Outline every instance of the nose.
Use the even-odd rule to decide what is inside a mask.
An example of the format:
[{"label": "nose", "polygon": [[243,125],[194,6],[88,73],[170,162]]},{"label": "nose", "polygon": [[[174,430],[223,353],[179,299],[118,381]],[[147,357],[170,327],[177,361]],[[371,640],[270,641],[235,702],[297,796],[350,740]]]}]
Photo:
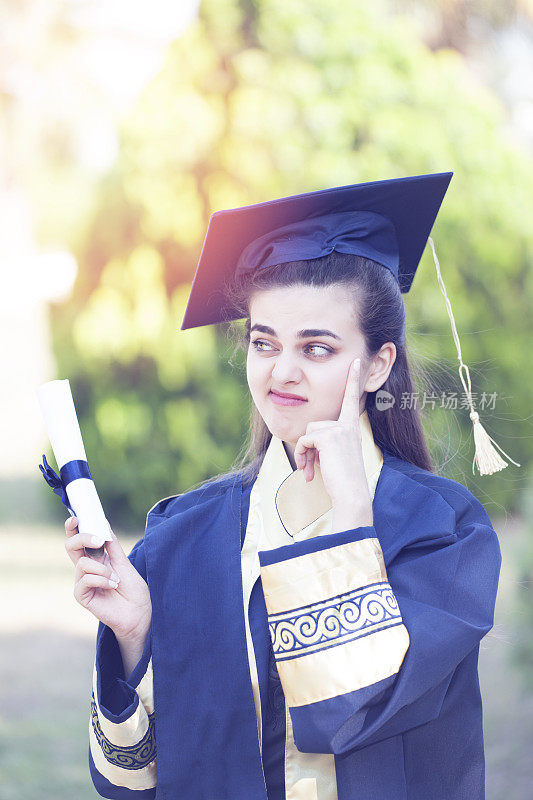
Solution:
[{"label": "nose", "polygon": [[272,377],[278,385],[291,382],[298,383],[301,379],[301,370],[297,363],[295,358],[287,351],[280,354],[275,358],[272,370]]}]

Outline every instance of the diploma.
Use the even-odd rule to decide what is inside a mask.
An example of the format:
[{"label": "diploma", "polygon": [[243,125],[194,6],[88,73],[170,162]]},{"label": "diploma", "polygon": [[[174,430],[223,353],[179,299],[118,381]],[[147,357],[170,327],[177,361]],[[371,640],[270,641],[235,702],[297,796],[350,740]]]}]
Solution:
[{"label": "diploma", "polygon": [[[59,476],[53,471],[43,454],[44,465],[38,464],[46,481],[60,498],[71,514],[77,516],[79,532],[98,536],[105,541],[112,541],[108,523],[88,466],[85,450],[71,391],[69,379],[45,382],[38,387],[37,393],[46,428],[59,470]],[[104,548],[86,548],[88,555],[104,555]]]}]

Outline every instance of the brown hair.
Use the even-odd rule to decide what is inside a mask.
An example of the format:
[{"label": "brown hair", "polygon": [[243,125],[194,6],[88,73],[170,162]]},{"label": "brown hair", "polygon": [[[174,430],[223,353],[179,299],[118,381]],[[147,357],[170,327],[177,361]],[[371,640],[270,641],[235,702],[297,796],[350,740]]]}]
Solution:
[{"label": "brown hair", "polygon": [[[272,288],[302,284],[323,287],[335,284],[345,286],[353,300],[354,320],[364,338],[367,358],[373,358],[385,342],[394,342],[396,349],[396,357],[388,377],[380,388],[393,396],[395,402],[384,409],[377,408],[375,397],[377,392],[368,392],[365,405],[376,444],[396,456],[428,471],[435,472],[425,438],[420,412],[415,403],[402,408],[402,400],[416,393],[414,376],[418,384],[431,389],[429,379],[418,364],[411,365],[407,353],[405,308],[398,282],[388,269],[368,258],[334,252],[319,258],[290,262],[256,270],[239,281],[234,278],[225,284],[224,293],[231,307],[233,317],[245,320],[244,329],[235,325],[228,327],[228,334],[236,341],[232,359],[241,347],[246,351],[249,345],[250,331],[249,303],[254,292]],[[251,400],[251,413],[247,440],[229,472],[223,475],[240,474],[245,482],[253,481],[257,475],[272,435]],[[223,476],[219,475],[209,480],[215,480]]]}]

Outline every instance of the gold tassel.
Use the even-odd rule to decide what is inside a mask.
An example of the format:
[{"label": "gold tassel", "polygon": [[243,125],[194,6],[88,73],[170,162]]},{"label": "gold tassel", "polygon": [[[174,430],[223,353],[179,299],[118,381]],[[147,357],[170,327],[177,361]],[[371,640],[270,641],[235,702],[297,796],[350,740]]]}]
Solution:
[{"label": "gold tassel", "polygon": [[[508,466],[507,462],[499,455],[492,443],[516,466],[522,466],[505,453],[486,431],[480,421],[478,412],[474,408],[471,392],[471,382],[468,367],[462,362],[461,347],[452,310],[440,272],[440,267],[432,238],[427,237],[431,247],[437,272],[437,277],[441,291],[445,298],[447,310],[451,323],[452,331],[458,354],[460,364],[459,373],[470,407],[470,418],[473,423],[473,428],[475,448],[475,453],[472,468],[474,474],[474,465],[477,465],[480,475],[492,474]],[[466,383],[463,374],[463,369],[466,376]]]}]

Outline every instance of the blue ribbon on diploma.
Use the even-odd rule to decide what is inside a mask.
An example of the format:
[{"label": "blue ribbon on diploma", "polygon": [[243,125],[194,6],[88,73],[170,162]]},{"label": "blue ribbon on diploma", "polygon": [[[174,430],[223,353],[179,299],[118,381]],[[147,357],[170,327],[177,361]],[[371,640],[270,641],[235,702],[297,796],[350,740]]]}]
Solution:
[{"label": "blue ribbon on diploma", "polygon": [[89,469],[88,462],[84,460],[71,460],[62,466],[58,475],[48,463],[45,454],[43,454],[43,464],[38,465],[46,482],[60,498],[70,513],[74,516],[74,511],[70,508],[66,488],[72,481],[81,478],[88,478],[92,480],[92,476]]}]

